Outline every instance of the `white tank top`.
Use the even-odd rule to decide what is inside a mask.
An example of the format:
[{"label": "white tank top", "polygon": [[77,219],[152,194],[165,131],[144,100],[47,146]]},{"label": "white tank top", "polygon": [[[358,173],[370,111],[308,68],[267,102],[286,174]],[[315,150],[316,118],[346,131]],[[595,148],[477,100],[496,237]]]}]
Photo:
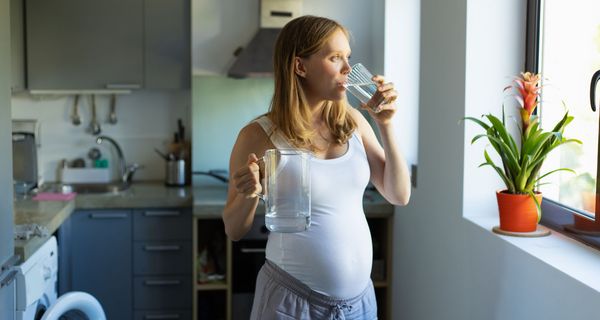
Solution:
[{"label": "white tank top", "polygon": [[[355,132],[348,143],[348,151],[343,155],[334,159],[311,158],[311,225],[307,231],[296,233],[270,233],[266,248],[266,258],[314,290],[338,299],[345,299],[357,296],[365,289],[370,279],[372,260],[372,246],[370,232],[363,209],[363,195],[370,178],[370,171],[365,150],[361,140]],[[289,148],[290,144],[280,132],[273,129],[273,123],[264,116],[254,121],[259,123],[277,148]]]}]

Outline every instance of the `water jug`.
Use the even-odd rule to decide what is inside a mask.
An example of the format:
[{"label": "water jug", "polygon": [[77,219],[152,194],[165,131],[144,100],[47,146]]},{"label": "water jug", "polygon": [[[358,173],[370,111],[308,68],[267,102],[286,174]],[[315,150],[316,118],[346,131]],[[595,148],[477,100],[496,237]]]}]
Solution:
[{"label": "water jug", "polygon": [[262,159],[264,163],[264,171],[263,192],[260,196],[265,205],[265,225],[271,232],[299,232],[307,230],[310,226],[311,204],[310,153],[306,151],[295,149],[268,149]]}]

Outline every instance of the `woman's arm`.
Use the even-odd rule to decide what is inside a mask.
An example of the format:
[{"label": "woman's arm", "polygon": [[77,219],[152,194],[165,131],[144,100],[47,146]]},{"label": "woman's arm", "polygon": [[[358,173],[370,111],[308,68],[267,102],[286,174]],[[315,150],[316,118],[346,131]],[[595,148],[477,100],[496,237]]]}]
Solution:
[{"label": "woman's arm", "polygon": [[407,164],[398,146],[395,136],[392,121],[391,121],[396,111],[395,101],[397,94],[391,83],[385,84],[382,76],[376,76],[374,80],[378,83],[378,92],[373,99],[383,98],[389,102],[380,106],[380,112],[376,113],[364,105],[364,109],[368,111],[370,115],[375,121],[380,133],[382,146],[380,145],[373,130],[365,118],[357,110],[353,110],[355,120],[357,120],[358,126],[365,148],[371,171],[371,181],[385,199],[396,205],[406,205],[410,198],[411,191],[410,176]]},{"label": "woman's arm", "polygon": [[247,126],[241,130],[232,151],[230,159],[230,182],[228,188],[228,192],[227,201],[222,216],[225,226],[225,231],[229,238],[234,241],[240,240],[248,231],[252,225],[259,199],[256,194],[262,192],[262,187],[260,183],[260,173],[256,153],[262,155],[266,149],[265,144],[266,135],[258,124],[254,123]]}]

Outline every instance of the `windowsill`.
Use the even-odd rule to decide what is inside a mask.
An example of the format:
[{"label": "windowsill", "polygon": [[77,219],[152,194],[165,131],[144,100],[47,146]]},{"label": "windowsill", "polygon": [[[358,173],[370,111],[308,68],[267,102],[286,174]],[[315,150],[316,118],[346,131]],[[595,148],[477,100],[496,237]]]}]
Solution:
[{"label": "windowsill", "polygon": [[[463,216],[466,220],[486,230],[491,236],[507,242],[554,268],[600,293],[600,278],[597,271],[600,270],[600,252],[581,243],[552,230],[550,236],[535,238],[531,238],[504,236],[492,232],[492,228],[498,224],[498,218],[494,216]],[[548,229],[545,225],[540,228]]]}]

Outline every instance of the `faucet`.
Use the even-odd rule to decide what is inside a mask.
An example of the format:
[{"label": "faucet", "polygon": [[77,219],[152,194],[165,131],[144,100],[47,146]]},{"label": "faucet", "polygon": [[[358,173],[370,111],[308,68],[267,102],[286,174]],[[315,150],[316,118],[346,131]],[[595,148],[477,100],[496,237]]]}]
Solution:
[{"label": "faucet", "polygon": [[131,183],[134,174],[140,167],[140,165],[136,163],[129,165],[127,165],[121,148],[117,142],[113,139],[107,136],[101,135],[96,138],[96,143],[101,144],[105,141],[109,142],[116,150],[119,162],[119,167],[121,179],[123,183],[127,184]]}]

